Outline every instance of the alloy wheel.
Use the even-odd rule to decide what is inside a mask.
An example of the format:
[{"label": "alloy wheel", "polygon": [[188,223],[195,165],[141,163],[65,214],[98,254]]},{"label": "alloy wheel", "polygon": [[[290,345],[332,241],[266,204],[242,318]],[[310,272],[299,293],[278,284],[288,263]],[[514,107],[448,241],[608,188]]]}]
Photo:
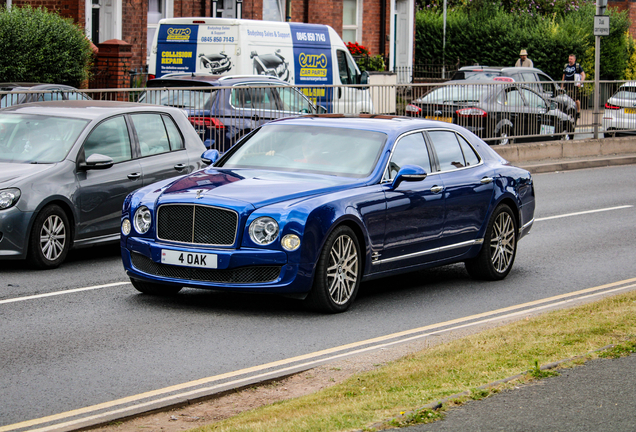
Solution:
[{"label": "alloy wheel", "polygon": [[497,217],[493,226],[493,232],[490,242],[491,258],[493,266],[497,272],[502,273],[506,271],[511,264],[514,257],[515,249],[515,226],[511,216],[505,212],[501,212]]},{"label": "alloy wheel", "polygon": [[359,261],[356,247],[352,239],[346,235],[342,235],[336,239],[331,249],[329,261],[327,269],[327,280],[329,295],[334,303],[341,305],[346,303],[352,296],[357,282]]},{"label": "alloy wheel", "polygon": [[54,261],[60,257],[64,251],[66,240],[66,227],[62,219],[57,214],[51,214],[44,222],[41,229],[39,242],[42,253],[45,258],[50,261]]}]

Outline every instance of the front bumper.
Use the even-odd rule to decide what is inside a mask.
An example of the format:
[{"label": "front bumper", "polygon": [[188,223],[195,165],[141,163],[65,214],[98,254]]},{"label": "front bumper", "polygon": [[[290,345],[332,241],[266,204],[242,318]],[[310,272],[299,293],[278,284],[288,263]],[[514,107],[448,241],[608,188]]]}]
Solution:
[{"label": "front bumper", "polygon": [[[121,247],[123,264],[129,277],[149,282],[178,286],[216,290],[271,293],[278,294],[296,294],[309,292],[312,281],[313,264],[288,263],[287,254],[283,251],[251,248],[245,249],[200,248],[195,247],[160,243],[146,239],[131,237],[126,239],[122,238]],[[213,254],[217,255],[217,267],[213,269],[172,265],[161,263],[162,250],[171,250],[183,252]]]},{"label": "front bumper", "polygon": [[22,259],[26,257],[27,251],[27,242],[30,222],[34,212],[25,212],[21,211],[16,207],[11,208],[0,211],[0,259]]}]

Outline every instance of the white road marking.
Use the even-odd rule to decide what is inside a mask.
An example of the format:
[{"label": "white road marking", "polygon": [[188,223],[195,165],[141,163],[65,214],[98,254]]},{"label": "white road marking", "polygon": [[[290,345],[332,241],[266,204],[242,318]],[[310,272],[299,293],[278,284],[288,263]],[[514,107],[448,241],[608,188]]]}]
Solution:
[{"label": "white road marking", "polygon": [[[16,423],[0,427],[0,432],[6,432],[26,428],[32,432],[65,431],[97,424],[156,408],[160,405],[169,406],[190,398],[197,398],[229,388],[252,383],[254,378],[265,380],[296,371],[305,370],[340,358],[375,350],[440,333],[533,313],[563,305],[582,299],[589,299],[636,288],[636,278],[611,283],[473,315],[352,343],[319,351],[208,377],[118,399],[57,414]],[[35,429],[30,428],[52,422],[62,422]],[[205,388],[193,389],[195,386],[214,384]],[[229,382],[220,382],[229,378],[236,378]],[[245,376],[256,372],[262,372],[256,375]],[[149,401],[148,398],[157,398]]]},{"label": "white road marking", "polygon": [[22,297],[12,298],[13,299],[0,300],[0,305],[5,304],[18,302],[23,301],[55,296],[98,289],[126,285],[131,283],[129,282],[120,282],[116,283],[113,283],[93,286],[60,291],[41,294]]},{"label": "white road marking", "polygon": [[576,216],[595,213],[609,211],[622,209],[634,207],[631,205],[624,205],[620,206],[600,209],[585,211],[553,216],[541,218],[535,218],[535,222],[555,219],[567,217]]}]

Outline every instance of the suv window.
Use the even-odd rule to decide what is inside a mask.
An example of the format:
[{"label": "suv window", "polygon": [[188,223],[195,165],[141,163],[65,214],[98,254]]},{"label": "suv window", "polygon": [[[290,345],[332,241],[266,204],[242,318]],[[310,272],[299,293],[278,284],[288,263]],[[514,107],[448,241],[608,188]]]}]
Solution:
[{"label": "suv window", "polygon": [[236,108],[249,109],[277,109],[275,99],[271,87],[259,88],[253,88],[241,86],[232,89],[231,96],[231,105]]},{"label": "suv window", "polygon": [[275,86],[274,89],[278,91],[282,106],[283,111],[287,111],[297,113],[311,113],[312,111],[311,105],[309,103],[300,93],[289,87]]},{"label": "suv window", "polygon": [[[152,89],[152,87],[148,87],[138,100],[138,102],[183,108],[196,109],[210,109],[215,99],[217,91],[211,87],[210,90],[191,90],[187,89],[179,90],[170,90]],[[165,81],[158,85],[162,87],[199,87],[204,85],[199,83],[187,82],[167,82]]]}]

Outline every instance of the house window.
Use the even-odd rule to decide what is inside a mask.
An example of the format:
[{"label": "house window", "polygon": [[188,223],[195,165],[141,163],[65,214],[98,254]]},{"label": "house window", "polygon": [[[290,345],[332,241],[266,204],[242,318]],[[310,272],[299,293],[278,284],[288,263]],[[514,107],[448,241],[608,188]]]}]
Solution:
[{"label": "house window", "polygon": [[361,21],[362,0],[343,0],[343,32],[342,37],[345,43],[348,42],[355,42],[361,40]]},{"label": "house window", "polygon": [[148,23],[147,38],[147,52],[150,53],[155,34],[158,28],[158,24],[161,19],[166,17],[166,0],[149,0],[147,23]]}]

